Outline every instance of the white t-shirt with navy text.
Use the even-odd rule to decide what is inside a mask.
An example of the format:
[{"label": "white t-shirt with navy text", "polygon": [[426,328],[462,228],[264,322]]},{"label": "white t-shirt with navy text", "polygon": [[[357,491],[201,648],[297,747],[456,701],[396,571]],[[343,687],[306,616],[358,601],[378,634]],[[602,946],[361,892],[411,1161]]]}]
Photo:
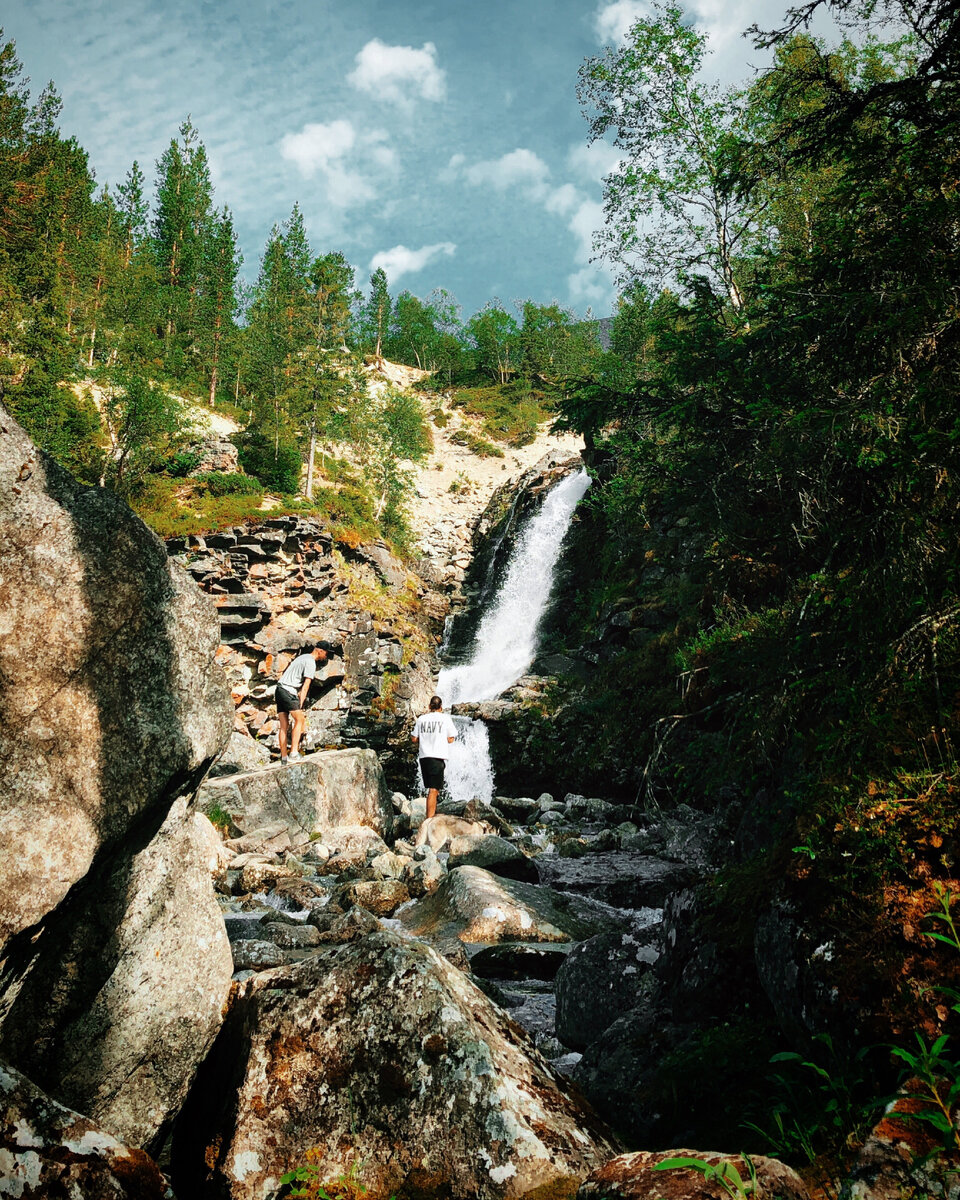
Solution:
[{"label": "white t-shirt with navy text", "polygon": [[448,714],[441,712],[431,712],[418,717],[411,735],[418,739],[418,758],[447,758],[450,748],[447,738],[456,738],[457,734],[456,726],[453,720]]}]

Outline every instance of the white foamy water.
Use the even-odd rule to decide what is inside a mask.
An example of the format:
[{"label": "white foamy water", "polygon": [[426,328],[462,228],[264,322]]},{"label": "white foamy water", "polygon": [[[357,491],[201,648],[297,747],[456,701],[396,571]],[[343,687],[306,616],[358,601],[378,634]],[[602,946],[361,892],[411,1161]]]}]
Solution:
[{"label": "white foamy water", "polygon": [[[515,545],[501,588],[479,624],[472,658],[468,663],[442,670],[436,688],[447,709],[457,703],[494,699],[527,672],[536,654],[538,628],[548,603],[562,543],[576,506],[591,483],[585,470],[564,479],[550,491],[538,513],[528,523]],[[494,773],[490,756],[488,730],[482,722],[457,717],[458,739],[450,748],[445,780],[446,789],[453,800],[477,798],[489,804],[494,796]]]},{"label": "white foamy water", "polygon": [[490,608],[480,621],[472,660],[467,664],[444,669],[439,675],[438,690],[447,708],[457,703],[492,699],[508,688],[527,671],[536,654],[538,626],[548,603],[561,545],[576,506],[589,487],[590,479],[585,470],[567,477],[551,490],[537,514],[529,521],[514,549],[503,583]]}]

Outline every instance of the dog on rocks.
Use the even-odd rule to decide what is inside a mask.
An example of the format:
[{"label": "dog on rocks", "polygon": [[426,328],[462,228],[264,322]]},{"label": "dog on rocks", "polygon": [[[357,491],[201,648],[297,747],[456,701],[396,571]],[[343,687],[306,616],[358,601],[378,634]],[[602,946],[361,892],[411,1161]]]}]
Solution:
[{"label": "dog on rocks", "polygon": [[434,852],[438,852],[454,838],[464,836],[484,836],[495,831],[486,821],[474,821],[447,815],[440,814],[424,820],[420,826],[414,844],[416,848],[427,843]]}]

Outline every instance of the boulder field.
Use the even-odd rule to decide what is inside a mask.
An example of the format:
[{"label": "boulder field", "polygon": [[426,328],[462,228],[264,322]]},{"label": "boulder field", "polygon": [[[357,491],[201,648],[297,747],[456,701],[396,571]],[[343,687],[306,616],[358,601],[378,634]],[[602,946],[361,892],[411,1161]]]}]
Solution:
[{"label": "boulder field", "polygon": [[[652,1109],[650,1079],[724,984],[722,956],[697,939],[697,903],[690,887],[720,854],[730,831],[704,815],[653,816],[591,796],[498,797],[493,807],[444,805],[445,816],[486,819],[484,832],[415,845],[424,803],[387,787],[381,760],[397,747],[347,744],[381,723],[389,678],[412,666],[408,705],[430,681],[423,657],[404,660],[400,632],[360,611],[339,632],[343,661],[324,683],[338,698],[322,728],[337,746],[280,768],[251,734],[267,704],[260,664],[312,637],[326,597],[350,590],[323,529],[278,528],[275,536],[183,547],[181,564],[116,497],[78,484],[43,455],[0,407],[0,1060],[0,1196],[208,1200],[280,1200],[282,1176],[294,1169],[333,1195],[339,1181],[370,1200],[572,1200],[576,1197],[715,1196],[697,1173],[653,1172],[668,1151],[621,1152],[628,1145],[685,1145],[683,1119]],[[247,608],[249,569],[268,586],[292,567],[303,575],[300,607]],[[755,1159],[762,1193],[804,1200],[804,1184],[782,1164]],[[886,1142],[880,1137],[858,1180],[857,1200],[887,1195]],[[376,549],[350,569],[378,571],[379,586],[413,596],[418,588]],[[793,997],[772,967],[771,1000],[789,1013]]]}]

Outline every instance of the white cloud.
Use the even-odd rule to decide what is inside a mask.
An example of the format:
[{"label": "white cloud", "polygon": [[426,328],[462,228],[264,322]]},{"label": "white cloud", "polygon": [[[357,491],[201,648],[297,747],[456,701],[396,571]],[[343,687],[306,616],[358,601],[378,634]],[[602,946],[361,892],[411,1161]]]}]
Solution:
[{"label": "white cloud", "polygon": [[577,259],[581,262],[588,262],[593,252],[593,235],[603,224],[603,206],[598,202],[591,200],[583,200],[571,217],[568,227],[577,239]]},{"label": "white cloud", "polygon": [[602,44],[619,43],[626,37],[631,27],[641,18],[649,14],[649,8],[639,0],[612,0],[609,2],[600,4],[594,17],[594,27],[598,39]]},{"label": "white cloud", "polygon": [[388,250],[379,252],[371,260],[368,270],[372,272],[380,268],[384,269],[391,284],[395,284],[403,275],[417,273],[439,257],[444,256],[450,257],[456,252],[456,244],[449,242],[441,242],[422,247],[418,250],[409,249],[401,244]]},{"label": "white cloud", "polygon": [[306,123],[300,133],[288,133],[281,139],[280,148],[282,157],[294,163],[305,177],[310,177],[318,171],[325,170],[352,150],[356,142],[356,133],[351,123],[345,120],[336,120],[329,123]]},{"label": "white cloud", "polygon": [[[504,191],[513,186],[522,187],[533,199],[540,199],[547,190],[546,184],[550,171],[546,163],[533,152],[524,148],[518,148],[495,160],[482,160],[464,169],[465,178],[475,186],[489,186],[499,191]],[[453,159],[449,165],[453,167]]]},{"label": "white cloud", "polygon": [[445,71],[438,67],[436,46],[428,41],[420,50],[409,46],[389,46],[375,37],[365,45],[356,56],[356,67],[346,78],[356,89],[387,103],[409,106],[415,98],[436,102],[442,101],[446,94]]},{"label": "white cloud", "polygon": [[287,133],[280,141],[280,156],[295,165],[304,179],[320,175],[325,185],[325,197],[332,206],[344,208],[370,202],[377,194],[376,183],[382,183],[385,177],[395,177],[399,172],[399,162],[384,130],[373,130],[358,134],[350,121],[339,119],[328,123],[307,123],[299,133]]},{"label": "white cloud", "polygon": [[622,152],[602,139],[589,144],[579,143],[571,147],[567,157],[568,167],[580,178],[587,182],[598,183],[618,167],[621,161]]},{"label": "white cloud", "polygon": [[581,201],[581,194],[573,184],[568,183],[550,190],[544,201],[545,208],[548,212],[563,215],[575,209]]},{"label": "white cloud", "polygon": [[588,265],[567,277],[570,302],[577,307],[589,305],[598,313],[608,312],[612,310],[616,293],[614,282],[608,273],[595,265]]}]

